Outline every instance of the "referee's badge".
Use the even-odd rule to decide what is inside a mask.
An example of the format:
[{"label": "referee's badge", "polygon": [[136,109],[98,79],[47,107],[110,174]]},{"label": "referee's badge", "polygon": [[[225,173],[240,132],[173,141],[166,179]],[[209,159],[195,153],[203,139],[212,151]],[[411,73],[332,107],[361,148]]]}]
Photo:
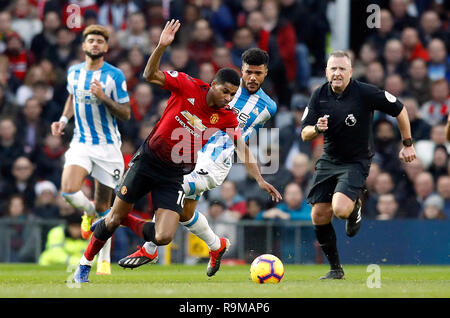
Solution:
[{"label": "referee's badge", "polygon": [[395,103],[396,101],[396,97],[388,92],[386,90],[385,92],[385,96],[388,101],[392,103]]},{"label": "referee's badge", "polygon": [[349,114],[349,116],[348,114],[345,120],[345,124],[350,127],[355,125],[357,121],[354,115],[353,114]]}]

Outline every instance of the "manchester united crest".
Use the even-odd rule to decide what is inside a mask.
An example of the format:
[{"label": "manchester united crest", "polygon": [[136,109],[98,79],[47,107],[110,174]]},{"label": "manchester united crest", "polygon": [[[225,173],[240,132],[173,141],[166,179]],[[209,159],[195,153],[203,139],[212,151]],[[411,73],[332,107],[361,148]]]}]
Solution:
[{"label": "manchester united crest", "polygon": [[127,193],[127,187],[126,186],[122,186],[121,190],[121,194],[124,195]]},{"label": "manchester united crest", "polygon": [[210,118],[210,122],[211,124],[215,124],[217,123],[219,119],[219,115],[217,113],[213,113],[215,114],[212,114]]}]

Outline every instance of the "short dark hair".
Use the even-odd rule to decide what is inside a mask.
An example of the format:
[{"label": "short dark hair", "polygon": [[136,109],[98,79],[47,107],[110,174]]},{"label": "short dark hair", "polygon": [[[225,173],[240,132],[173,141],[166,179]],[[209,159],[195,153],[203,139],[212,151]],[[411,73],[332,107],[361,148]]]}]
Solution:
[{"label": "short dark hair", "polygon": [[83,41],[86,40],[87,36],[91,34],[99,35],[103,37],[107,43],[109,38],[109,33],[107,29],[104,26],[96,24],[94,24],[87,27],[86,27],[82,34],[83,38]]},{"label": "short dark hair", "polygon": [[234,69],[230,68],[221,68],[217,73],[214,79],[215,83],[222,84],[229,83],[235,86],[239,86],[240,84],[240,77],[239,75]]},{"label": "short dark hair", "polygon": [[241,55],[242,62],[247,64],[250,65],[261,65],[263,64],[267,66],[269,61],[269,56],[267,52],[261,49],[257,48],[250,48],[243,52],[242,57]]}]

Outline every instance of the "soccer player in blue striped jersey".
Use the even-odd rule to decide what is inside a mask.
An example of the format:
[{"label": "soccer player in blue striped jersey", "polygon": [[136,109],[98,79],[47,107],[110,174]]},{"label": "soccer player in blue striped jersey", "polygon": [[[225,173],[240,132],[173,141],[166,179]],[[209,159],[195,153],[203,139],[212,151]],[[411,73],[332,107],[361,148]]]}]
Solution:
[{"label": "soccer player in blue striped jersey", "polygon": [[[61,118],[51,124],[52,134],[61,135],[69,119],[74,117],[75,127],[73,137],[68,150],[65,155],[65,162],[61,180],[62,195],[68,203],[78,209],[85,211],[82,222],[82,235],[86,240],[91,235],[90,226],[95,215],[106,215],[110,208],[113,190],[121,179],[124,169],[124,162],[121,150],[121,138],[117,124],[117,118],[121,120],[129,120],[131,113],[125,78],[121,70],[104,61],[104,55],[108,49],[107,43],[109,35],[107,29],[99,25],[90,25],[84,30],[82,48],[85,54],[85,62],[70,67],[67,76],[67,89],[69,93]],[[95,179],[94,203],[90,201],[81,190],[82,183],[89,174]],[[105,246],[99,256],[100,263],[99,273],[110,273],[110,264],[109,246]]]},{"label": "soccer player in blue striped jersey", "polygon": [[[221,258],[225,252],[229,249],[230,243],[228,239],[218,237],[211,229],[205,216],[196,209],[198,200],[203,192],[210,190],[222,184],[231,169],[235,148],[233,143],[226,133],[218,130],[208,141],[199,152],[195,170],[190,174],[184,177],[183,189],[185,193],[185,200],[182,215],[179,222],[204,241],[210,249],[210,260],[207,267],[207,275],[212,276],[219,270]],[[252,48],[242,54],[241,84],[234,98],[229,105],[235,113],[240,124],[241,134],[247,142],[252,134],[262,127],[275,113],[277,109],[276,103],[260,88],[268,72],[268,64],[269,58],[266,52],[257,48]],[[120,260],[118,265],[128,268],[134,268],[150,262],[154,263],[157,256],[157,246],[151,242],[146,242],[138,251]]]}]

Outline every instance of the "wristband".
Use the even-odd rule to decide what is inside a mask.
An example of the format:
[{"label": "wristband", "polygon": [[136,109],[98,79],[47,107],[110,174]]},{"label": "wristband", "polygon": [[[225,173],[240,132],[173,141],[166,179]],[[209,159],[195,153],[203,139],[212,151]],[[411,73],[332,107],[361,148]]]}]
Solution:
[{"label": "wristband", "polygon": [[317,125],[318,124],[314,125],[315,132],[318,134],[321,134],[322,133],[319,129]]},{"label": "wristband", "polygon": [[68,118],[67,117],[63,115],[63,116],[60,117],[59,122],[63,122],[65,124],[69,123],[68,122]]}]

